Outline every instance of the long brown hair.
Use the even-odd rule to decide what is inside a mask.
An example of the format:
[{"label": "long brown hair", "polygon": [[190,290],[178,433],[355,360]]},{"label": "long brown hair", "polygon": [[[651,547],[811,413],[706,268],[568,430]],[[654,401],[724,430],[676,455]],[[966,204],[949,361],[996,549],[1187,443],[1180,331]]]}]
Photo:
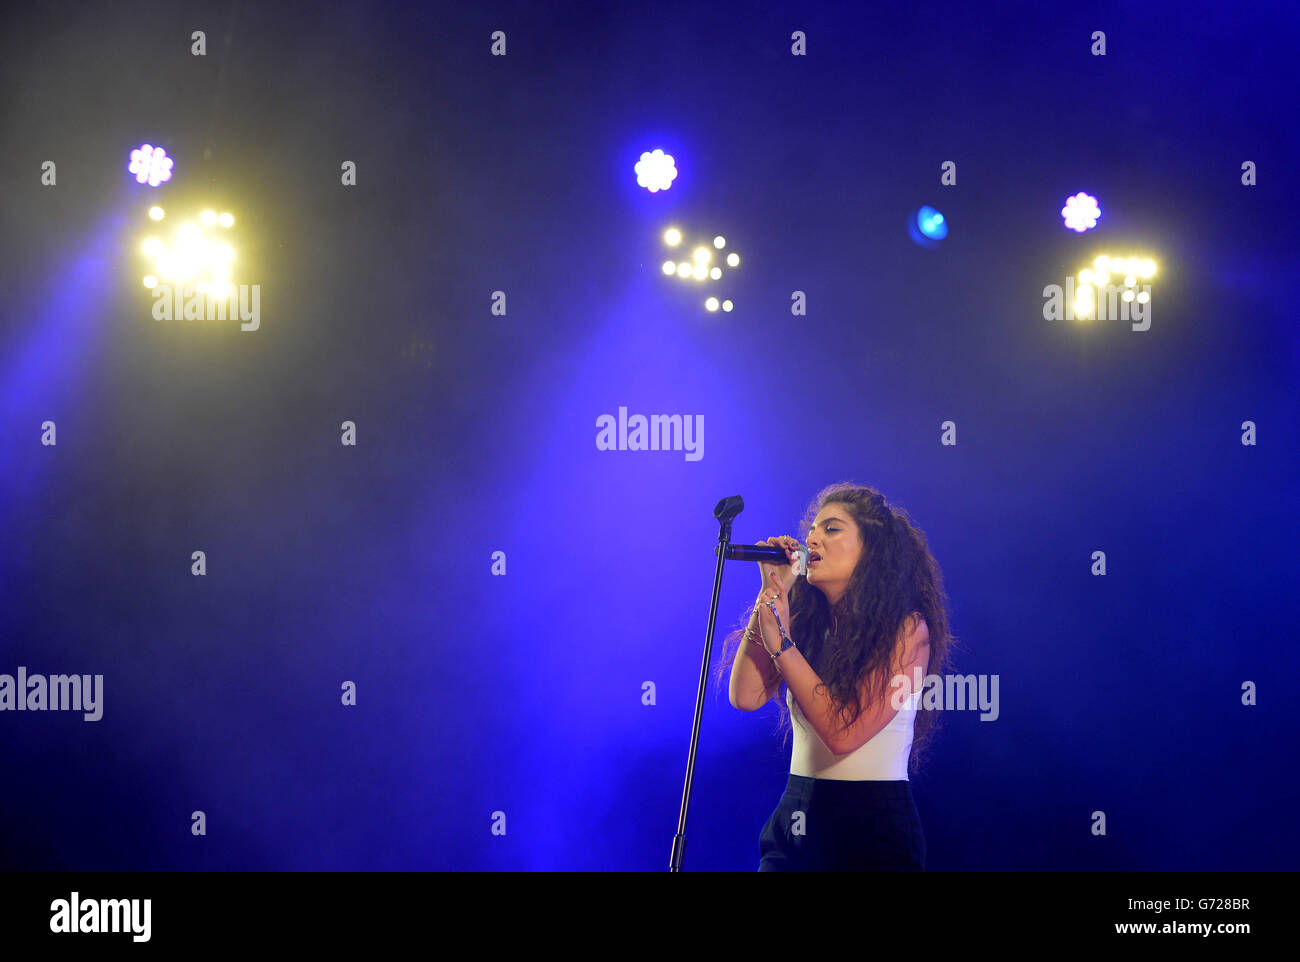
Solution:
[{"label": "long brown hair", "polygon": [[[870,695],[872,703],[885,698],[898,636],[908,615],[919,611],[928,625],[930,654],[926,675],[942,675],[948,667],[950,649],[957,644],[949,629],[942,573],[930,550],[924,533],[901,507],[888,505],[882,494],[870,487],[845,482],[827,486],[813,500],[800,524],[799,540],[804,543],[818,513],[829,504],[842,505],[858,527],[864,548],[843,597],[833,608],[824,593],[800,576],[789,590],[790,635],[823,684],[845,729],[851,727],[864,709],[858,698],[864,679],[871,675]],[[917,771],[938,725],[937,712],[917,709],[908,770]],[[717,679],[719,687],[730,673],[753,608],[747,606],[740,626],[726,637]],[[779,708],[778,731],[784,731],[783,747],[793,730],[785,698],[786,684],[782,682],[775,698]]]}]

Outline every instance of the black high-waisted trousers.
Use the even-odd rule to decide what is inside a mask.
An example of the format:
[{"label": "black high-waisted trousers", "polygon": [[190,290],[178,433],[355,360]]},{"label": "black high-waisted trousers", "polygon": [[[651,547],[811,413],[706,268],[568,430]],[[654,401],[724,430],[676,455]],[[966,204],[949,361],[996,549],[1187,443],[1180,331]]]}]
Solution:
[{"label": "black high-waisted trousers", "polygon": [[760,838],[760,871],[925,871],[926,842],[908,780],[878,780],[858,781],[821,779],[790,774],[783,796],[763,828]]}]

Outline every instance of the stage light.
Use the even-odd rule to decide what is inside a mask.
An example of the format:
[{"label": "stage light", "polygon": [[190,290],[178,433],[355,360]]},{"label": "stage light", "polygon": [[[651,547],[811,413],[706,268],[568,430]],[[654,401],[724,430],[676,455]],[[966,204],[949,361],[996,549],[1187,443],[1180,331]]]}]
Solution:
[{"label": "stage light", "polygon": [[148,214],[150,218],[156,221],[162,220],[165,217],[163,208],[158,206],[154,206],[149,209]]},{"label": "stage light", "polygon": [[1076,317],[1083,318],[1091,317],[1095,303],[1094,288],[1089,284],[1084,284],[1076,290],[1074,310]]},{"label": "stage light", "polygon": [[153,236],[145,237],[139,248],[151,265],[145,280],[145,287],[156,287],[159,281],[181,284],[196,283],[200,291],[212,291],[219,284],[229,287],[232,261],[236,258],[235,248],[231,244],[206,233],[205,229],[220,223],[220,219],[213,210],[203,210],[196,220],[186,220],[179,224],[172,237],[166,240]]},{"label": "stage light", "polygon": [[[663,261],[662,270],[665,276],[676,275],[683,279],[692,279],[697,282],[716,282],[723,277],[724,271],[719,259],[715,259],[714,251],[723,251],[727,243],[726,238],[720,234],[702,238],[686,238],[682,230],[675,227],[666,229],[663,235],[664,242],[671,247],[679,246],[691,252],[689,260]],[[733,305],[730,301],[719,303],[718,298],[712,297],[703,301],[709,311],[723,310],[730,311]],[[739,265],[740,260],[737,251],[726,252],[726,264],[733,269]]]},{"label": "stage light", "polygon": [[948,223],[943,214],[929,206],[921,206],[908,217],[908,233],[914,243],[924,248],[935,248],[948,234]]},{"label": "stage light", "polygon": [[674,158],[666,154],[660,148],[650,152],[643,152],[634,168],[638,184],[651,192],[668,189],[677,175]]},{"label": "stage light", "polygon": [[[1114,298],[1117,292],[1123,302],[1145,304],[1150,302],[1150,291],[1138,291],[1139,279],[1152,277],[1156,271],[1156,264],[1153,259],[1139,255],[1127,256],[1102,255],[1094,259],[1094,268],[1082,268],[1077,275],[1077,281],[1081,286],[1076,290],[1074,312],[1077,319],[1094,319],[1103,302],[1114,304]],[[1123,289],[1118,291],[1112,284],[1112,275],[1117,286],[1122,278]]]},{"label": "stage light", "polygon": [[1078,275],[1080,281],[1085,281],[1085,275],[1092,277],[1092,283],[1105,286],[1112,273],[1122,276],[1127,286],[1135,286],[1139,278],[1150,278],[1157,273],[1157,265],[1153,259],[1139,256],[1115,257],[1107,255],[1098,255],[1093,262],[1095,270],[1085,269],[1080,271]]},{"label": "stage light", "polygon": [[155,147],[149,144],[144,144],[131,152],[128,169],[139,183],[155,187],[171,178],[173,165],[173,161],[162,147]]},{"label": "stage light", "polygon": [[919,210],[917,216],[917,227],[924,236],[933,240],[943,240],[947,235],[948,229],[946,220],[942,214],[930,206],[922,206]]},{"label": "stage light", "polygon": [[220,226],[224,228],[229,228],[233,225],[234,221],[233,215],[227,212],[223,212],[218,219]]},{"label": "stage light", "polygon": [[1067,228],[1081,233],[1095,226],[1100,215],[1100,211],[1096,199],[1085,193],[1081,192],[1066,199],[1065,205],[1060,212]]},{"label": "stage light", "polygon": [[151,289],[157,286],[158,281],[157,277],[150,275],[146,275],[143,279],[143,285],[147,288]]}]

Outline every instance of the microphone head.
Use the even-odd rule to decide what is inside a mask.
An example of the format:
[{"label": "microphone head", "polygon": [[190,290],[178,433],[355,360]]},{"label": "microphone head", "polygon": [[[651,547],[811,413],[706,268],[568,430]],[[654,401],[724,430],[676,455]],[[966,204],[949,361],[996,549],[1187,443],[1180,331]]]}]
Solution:
[{"label": "microphone head", "polygon": [[808,560],[810,552],[805,545],[800,544],[796,550],[796,556],[792,563],[792,571],[797,576],[805,576],[808,568]]}]

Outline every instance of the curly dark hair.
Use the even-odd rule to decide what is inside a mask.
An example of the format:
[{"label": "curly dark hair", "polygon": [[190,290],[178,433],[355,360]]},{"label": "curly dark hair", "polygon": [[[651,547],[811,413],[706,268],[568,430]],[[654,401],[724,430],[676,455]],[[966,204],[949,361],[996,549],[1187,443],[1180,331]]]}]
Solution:
[{"label": "curly dark hair", "polygon": [[[833,607],[823,592],[799,577],[789,590],[790,635],[819,678],[846,730],[864,710],[858,698],[864,678],[874,675],[869,691],[873,700],[885,698],[896,641],[907,617],[919,611],[928,625],[930,654],[926,675],[942,675],[949,665],[949,652],[958,643],[950,634],[942,574],[922,530],[915,526],[904,509],[886,504],[883,494],[872,488],[843,481],[826,487],[814,498],[800,524],[799,539],[803,544],[820,510],[830,504],[842,505],[856,524],[864,546],[843,598]],[[917,772],[938,725],[937,712],[917,709],[908,771]],[[752,608],[747,606],[740,626],[726,637],[717,680],[719,687],[731,672]],[[793,731],[782,682],[775,698],[780,710],[777,731],[785,731],[784,747]]]}]

